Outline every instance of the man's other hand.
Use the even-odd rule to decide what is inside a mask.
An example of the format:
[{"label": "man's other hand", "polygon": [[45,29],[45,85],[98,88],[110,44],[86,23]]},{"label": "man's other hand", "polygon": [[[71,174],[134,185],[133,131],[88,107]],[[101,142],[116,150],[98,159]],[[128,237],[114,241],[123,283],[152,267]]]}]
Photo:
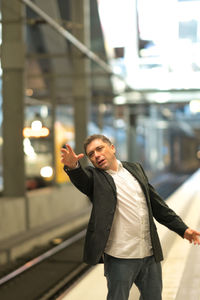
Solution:
[{"label": "man's other hand", "polygon": [[187,228],[184,234],[184,238],[188,240],[190,243],[194,243],[194,245],[200,245],[200,232],[192,229],[191,228]]}]

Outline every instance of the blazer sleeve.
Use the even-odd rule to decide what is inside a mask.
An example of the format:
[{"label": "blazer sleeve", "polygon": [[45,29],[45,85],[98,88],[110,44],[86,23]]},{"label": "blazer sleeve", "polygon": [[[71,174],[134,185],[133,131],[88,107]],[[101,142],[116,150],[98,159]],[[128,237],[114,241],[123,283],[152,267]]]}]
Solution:
[{"label": "blazer sleeve", "polygon": [[188,227],[178,215],[174,212],[158,194],[153,187],[149,184],[149,185],[150,196],[153,215],[158,222],[166,226],[171,230],[172,230],[177,233],[182,237],[183,237],[185,231]]},{"label": "blazer sleeve", "polygon": [[184,236],[185,231],[188,227],[183,221],[166,203],[160,196],[156,191],[152,185],[148,182],[148,179],[142,167],[141,168],[142,170],[148,183],[148,186],[150,199],[153,215],[153,216],[157,221],[170,229],[178,234],[182,237]]},{"label": "blazer sleeve", "polygon": [[79,165],[77,168],[69,170],[65,165],[64,167],[64,171],[66,172],[74,186],[78,189],[83,193],[89,197],[91,197],[93,189],[93,176],[92,172],[88,169],[82,168],[82,167],[79,163]]}]

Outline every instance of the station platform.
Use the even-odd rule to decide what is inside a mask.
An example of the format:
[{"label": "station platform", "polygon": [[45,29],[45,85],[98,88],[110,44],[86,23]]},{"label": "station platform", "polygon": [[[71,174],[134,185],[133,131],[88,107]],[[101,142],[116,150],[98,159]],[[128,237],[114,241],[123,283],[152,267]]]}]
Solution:
[{"label": "station platform", "polygon": [[[158,232],[160,237],[164,255],[164,261],[162,262],[163,282],[163,300],[200,300],[200,247],[190,244],[188,241],[181,238],[176,234],[160,224],[157,223]],[[184,221],[188,226],[196,230],[200,230],[200,169],[195,173],[167,199],[167,203]],[[107,289],[106,284],[106,280],[104,276],[103,264],[99,264],[91,269],[62,295],[56,300],[78,300],[82,299],[87,300],[101,300],[106,299]],[[133,286],[130,293],[129,300],[139,300],[139,292],[136,286]]]}]

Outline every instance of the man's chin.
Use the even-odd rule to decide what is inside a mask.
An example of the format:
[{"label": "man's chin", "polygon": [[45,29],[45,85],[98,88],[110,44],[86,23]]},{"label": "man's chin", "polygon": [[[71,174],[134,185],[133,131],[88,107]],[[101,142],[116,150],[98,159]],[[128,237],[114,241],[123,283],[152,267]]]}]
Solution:
[{"label": "man's chin", "polygon": [[105,164],[101,164],[103,165],[98,165],[96,166],[98,169],[105,170],[105,171],[109,169],[107,165]]}]

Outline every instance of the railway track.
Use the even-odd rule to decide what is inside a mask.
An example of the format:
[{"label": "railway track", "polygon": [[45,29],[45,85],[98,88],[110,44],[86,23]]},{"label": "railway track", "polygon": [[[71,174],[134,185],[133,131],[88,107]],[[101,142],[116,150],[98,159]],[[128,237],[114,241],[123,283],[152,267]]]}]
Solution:
[{"label": "railway track", "polygon": [[29,261],[22,266],[0,279],[0,300],[38,300],[55,299],[61,291],[69,286],[82,274],[90,268],[86,264],[82,263],[82,253],[85,234],[86,230],[82,230],[82,231],[39,256]]}]

